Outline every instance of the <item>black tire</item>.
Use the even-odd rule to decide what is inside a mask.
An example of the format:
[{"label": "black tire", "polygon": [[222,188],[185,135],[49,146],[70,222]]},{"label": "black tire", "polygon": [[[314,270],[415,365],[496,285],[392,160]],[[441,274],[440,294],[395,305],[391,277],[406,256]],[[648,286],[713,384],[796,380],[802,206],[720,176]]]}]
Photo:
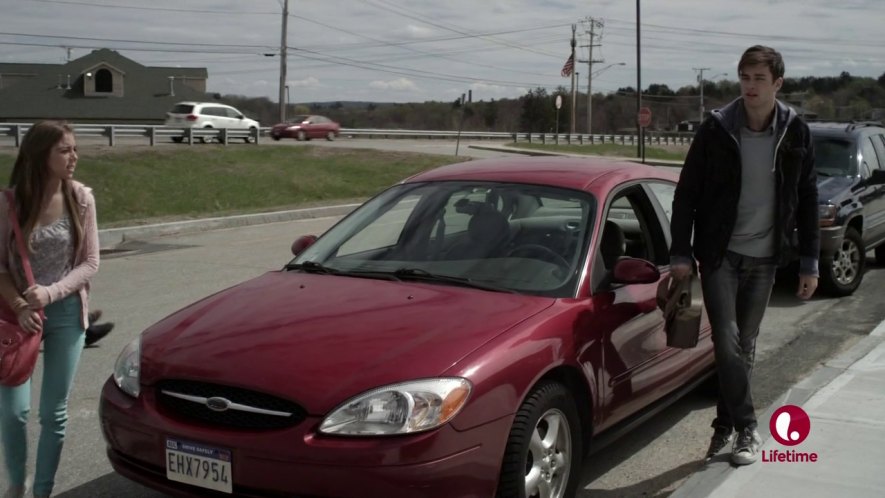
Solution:
[{"label": "black tire", "polygon": [[[581,477],[581,461],[583,453],[580,421],[574,399],[566,387],[557,382],[546,381],[535,387],[529,394],[515,416],[503,458],[497,493],[497,498],[532,498],[542,496],[537,487],[529,481],[546,482],[549,486],[549,493],[544,494],[544,498],[572,498],[575,494]],[[532,446],[532,439],[545,443],[536,447]],[[550,432],[551,422],[556,423],[558,430]]]},{"label": "black tire", "polygon": [[332,131],[328,131],[330,132],[327,132],[325,137],[327,141],[334,141],[335,137],[335,133]]},{"label": "black tire", "polygon": [[829,295],[838,296],[844,296],[851,295],[859,286],[862,280],[866,261],[864,244],[861,236],[854,227],[848,227],[845,232],[843,240],[839,248],[831,258],[822,259],[819,266],[820,272],[820,284],[823,291]]},{"label": "black tire", "polygon": [[175,143],[182,143],[183,141],[183,137],[171,137],[172,141]]},{"label": "black tire", "polygon": [[301,141],[306,141],[308,138],[306,133],[302,130],[301,130],[297,132],[296,136],[296,140]]},{"label": "black tire", "polygon": [[875,253],[876,261],[878,265],[885,265],[885,243],[875,248]]},{"label": "black tire", "polygon": [[274,141],[278,141],[282,138],[280,136],[274,135],[273,134],[272,138]]},{"label": "black tire", "polygon": [[[199,137],[200,142],[204,144],[208,143],[212,143],[214,140],[213,138],[204,136],[200,136],[202,137]],[[204,126],[203,129],[213,129],[213,127],[211,126]]]}]

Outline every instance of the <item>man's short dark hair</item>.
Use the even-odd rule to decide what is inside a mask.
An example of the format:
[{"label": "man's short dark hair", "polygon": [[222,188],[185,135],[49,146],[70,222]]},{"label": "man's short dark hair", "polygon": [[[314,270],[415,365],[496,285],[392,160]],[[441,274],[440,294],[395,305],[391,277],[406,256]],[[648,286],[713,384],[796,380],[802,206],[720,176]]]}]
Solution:
[{"label": "man's short dark hair", "polygon": [[747,49],[743,54],[739,62],[738,69],[739,76],[745,66],[763,64],[769,67],[774,80],[783,77],[785,70],[783,59],[780,53],[771,47],[756,45]]}]

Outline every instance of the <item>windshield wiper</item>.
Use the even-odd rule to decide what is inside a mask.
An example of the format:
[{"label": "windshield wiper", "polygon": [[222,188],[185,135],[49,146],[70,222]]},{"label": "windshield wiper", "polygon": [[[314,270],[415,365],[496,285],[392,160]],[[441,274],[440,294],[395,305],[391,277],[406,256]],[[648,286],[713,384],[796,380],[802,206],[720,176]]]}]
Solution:
[{"label": "windshield wiper", "polygon": [[290,264],[285,265],[285,270],[300,270],[308,273],[312,273],[341,276],[360,278],[367,278],[398,281],[399,279],[394,275],[389,273],[368,271],[348,271],[332,268],[315,261],[306,261],[302,263]]},{"label": "windshield wiper", "polygon": [[285,266],[285,270],[301,270],[310,273],[333,274],[340,274],[339,270],[329,267],[327,267],[318,262],[312,261],[306,261],[302,263],[290,263]]},{"label": "windshield wiper", "polygon": [[489,284],[480,283],[467,278],[444,275],[431,273],[419,268],[404,268],[394,270],[393,275],[399,279],[406,280],[443,283],[473,288],[496,292],[519,294],[517,291]]}]

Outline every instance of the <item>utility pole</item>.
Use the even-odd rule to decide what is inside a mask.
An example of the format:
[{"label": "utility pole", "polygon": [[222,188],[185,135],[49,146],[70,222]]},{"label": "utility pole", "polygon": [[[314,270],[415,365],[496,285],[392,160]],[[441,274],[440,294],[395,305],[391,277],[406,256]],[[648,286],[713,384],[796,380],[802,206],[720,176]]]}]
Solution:
[{"label": "utility pole", "polygon": [[641,64],[641,43],[640,0],[636,0],[636,48],[637,70],[637,86],[636,91],[637,97],[636,122],[638,142],[638,157],[640,157],[642,163],[645,163],[644,132],[644,128],[639,125],[639,112],[642,107]]},{"label": "utility pole", "polygon": [[[588,96],[587,107],[587,131],[588,135],[592,134],[592,76],[593,78],[592,65],[595,63],[603,63],[604,59],[593,59],[593,47],[602,45],[594,43],[597,35],[595,28],[599,26],[600,30],[603,26],[603,22],[590,17],[584,21],[589,24],[589,31],[586,31],[590,38],[590,43],[586,46],[589,47],[589,56],[587,61],[578,61],[588,63],[588,71],[587,92]],[[601,34],[598,35],[601,39]]]},{"label": "utility pole", "polygon": [[281,36],[280,63],[279,101],[279,112],[280,122],[285,122],[286,118],[286,95],[287,63],[287,30],[288,8],[288,0],[284,0]]},{"label": "utility pole", "polygon": [[[576,104],[576,73],[573,67],[571,75],[571,99],[570,106],[571,110],[570,115],[570,136],[575,133],[576,118],[575,120]],[[571,53],[571,58],[573,65],[577,62],[575,58],[576,36],[576,24],[572,24]]]},{"label": "utility pole", "polygon": [[698,79],[700,90],[699,120],[699,126],[703,122],[705,109],[704,104],[704,84],[703,71],[712,69],[708,67],[703,67],[701,68],[693,68],[693,70],[698,72],[697,81]]}]

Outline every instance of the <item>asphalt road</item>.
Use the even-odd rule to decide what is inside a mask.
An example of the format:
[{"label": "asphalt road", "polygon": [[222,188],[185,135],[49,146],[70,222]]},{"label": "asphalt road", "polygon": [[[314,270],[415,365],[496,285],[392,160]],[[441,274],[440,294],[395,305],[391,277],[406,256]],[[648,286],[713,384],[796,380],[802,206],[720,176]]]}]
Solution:
[{"label": "asphalt road", "polygon": [[[85,349],[71,398],[68,436],[56,484],[57,497],[154,497],[163,496],[114,474],[107,461],[97,418],[97,406],[101,387],[110,374],[118,352],[144,328],[182,306],[244,280],[278,268],[290,259],[289,246],[296,236],[308,233],[320,234],[336,220],[331,218],[277,223],[150,240],[129,245],[127,251],[103,256],[101,270],[93,282],[92,305],[104,309],[106,319],[118,323],[114,332],[95,347]],[[854,296],[840,299],[816,298],[804,303],[795,298],[792,283],[781,281],[776,288],[758,341],[757,364],[754,374],[754,398],[759,412],[822,362],[854,344],[885,317],[881,302],[881,290],[885,284],[885,270],[870,259],[864,282]],[[593,455],[583,469],[581,497],[665,496],[700,467],[710,433],[709,424],[715,413],[713,398],[693,392],[624,438]],[[417,140],[342,140],[334,142],[315,142],[329,147],[351,146],[388,148],[454,155],[454,142]],[[36,409],[31,414],[30,441],[37,441]],[[39,385],[42,366],[38,365],[34,385]],[[6,482],[5,472],[0,468],[0,485]],[[470,149],[470,155],[487,154]],[[31,470],[35,453],[31,446]]]}]

